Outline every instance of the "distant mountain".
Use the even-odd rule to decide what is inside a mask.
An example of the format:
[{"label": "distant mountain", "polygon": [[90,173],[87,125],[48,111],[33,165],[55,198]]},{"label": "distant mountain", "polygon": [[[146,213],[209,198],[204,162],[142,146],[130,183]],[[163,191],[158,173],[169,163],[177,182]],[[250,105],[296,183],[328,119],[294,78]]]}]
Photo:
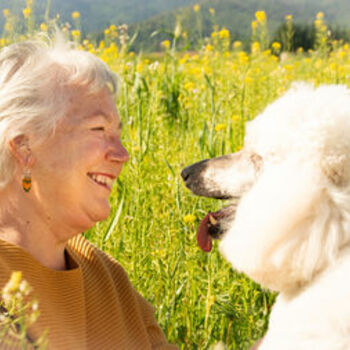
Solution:
[{"label": "distant mountain", "polygon": [[[178,19],[182,22],[183,30],[189,33],[188,37],[194,40],[207,36],[211,33],[214,24],[230,29],[232,39],[248,40],[251,32],[250,23],[254,18],[254,13],[258,10],[265,10],[268,17],[269,32],[273,33],[284,20],[285,15],[292,14],[296,22],[312,24],[317,12],[321,11],[325,13],[327,23],[334,26],[349,27],[350,0],[51,0],[50,16],[54,17],[58,12],[62,22],[71,21],[71,13],[78,10],[81,14],[81,21],[84,32],[95,33],[102,32],[105,27],[110,24],[116,24],[129,23],[130,32],[138,32],[135,48],[149,51],[159,49],[159,42],[170,36],[165,32],[172,32]],[[0,0],[0,11],[4,8],[8,8],[19,13],[25,6],[25,0]],[[39,23],[43,20],[46,7],[49,0],[35,0],[36,18]],[[192,6],[197,3],[200,5],[200,11],[195,13]],[[215,9],[215,16],[210,15],[209,8]],[[0,29],[4,20],[0,12]],[[155,32],[160,34],[151,37]]]},{"label": "distant mountain", "polygon": [[[89,32],[103,30],[107,25],[112,23],[117,24],[131,23],[141,21],[156,15],[160,13],[164,12],[194,3],[194,0],[51,0],[51,5],[50,14],[52,18],[58,13],[63,22],[67,21],[71,22],[71,13],[78,10],[81,14],[83,29]],[[20,12],[25,6],[25,0],[0,0],[0,11],[7,8],[16,12]],[[35,0],[36,14],[39,20],[43,18],[48,0]],[[0,26],[3,24],[3,18],[0,12]]]},{"label": "distant mountain", "polygon": [[[298,23],[312,24],[316,14],[320,11],[324,12],[326,22],[334,27],[350,28],[350,23],[349,19],[350,11],[350,0],[344,0],[240,0],[200,0],[200,13],[194,13],[192,6],[171,10],[157,15],[149,19],[136,23],[131,26],[132,31],[139,30],[138,40],[135,43],[138,48],[149,49],[153,50],[159,48],[159,40],[150,42],[149,36],[156,31],[166,32],[173,30],[177,18],[181,21],[185,29],[190,32],[189,36],[198,36],[198,27],[196,17],[200,16],[202,24],[201,26],[202,36],[208,36],[212,32],[214,23],[230,30],[233,39],[246,40],[251,36],[251,28],[250,24],[254,17],[255,12],[259,10],[264,10],[267,14],[269,31],[270,35],[275,32],[279,25],[284,21],[287,14],[292,14],[295,22]],[[209,10],[211,8],[215,9],[215,16],[210,15]],[[159,38],[164,39],[166,35],[162,34]]]}]

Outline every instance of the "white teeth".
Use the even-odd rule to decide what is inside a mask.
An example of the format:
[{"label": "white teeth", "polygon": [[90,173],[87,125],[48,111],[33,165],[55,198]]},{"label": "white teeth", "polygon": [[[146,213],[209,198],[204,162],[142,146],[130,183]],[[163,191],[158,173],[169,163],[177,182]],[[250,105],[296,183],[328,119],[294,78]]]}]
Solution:
[{"label": "white teeth", "polygon": [[113,181],[114,180],[106,176],[101,175],[89,174],[92,179],[96,182],[100,184],[107,185],[109,188],[112,187]]},{"label": "white teeth", "polygon": [[101,183],[106,184],[106,178],[105,177],[101,175],[97,175],[96,178],[97,181]]}]

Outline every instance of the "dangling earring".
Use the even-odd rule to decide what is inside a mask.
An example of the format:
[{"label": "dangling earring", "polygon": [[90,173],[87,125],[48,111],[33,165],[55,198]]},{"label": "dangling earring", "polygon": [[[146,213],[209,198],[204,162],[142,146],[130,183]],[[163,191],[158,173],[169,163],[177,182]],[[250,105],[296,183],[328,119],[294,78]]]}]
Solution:
[{"label": "dangling earring", "polygon": [[32,182],[31,177],[31,173],[29,168],[26,168],[23,174],[22,181],[22,185],[23,189],[25,192],[29,192],[31,188],[31,184]]}]

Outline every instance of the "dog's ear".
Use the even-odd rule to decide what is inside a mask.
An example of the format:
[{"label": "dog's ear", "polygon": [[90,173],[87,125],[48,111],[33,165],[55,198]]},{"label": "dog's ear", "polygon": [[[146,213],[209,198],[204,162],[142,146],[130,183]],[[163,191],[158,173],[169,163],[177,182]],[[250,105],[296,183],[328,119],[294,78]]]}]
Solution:
[{"label": "dog's ear", "polygon": [[321,168],[323,173],[328,179],[331,183],[337,186],[343,186],[347,184],[349,180],[349,170],[348,159],[344,154],[339,156],[325,157],[321,162]]}]

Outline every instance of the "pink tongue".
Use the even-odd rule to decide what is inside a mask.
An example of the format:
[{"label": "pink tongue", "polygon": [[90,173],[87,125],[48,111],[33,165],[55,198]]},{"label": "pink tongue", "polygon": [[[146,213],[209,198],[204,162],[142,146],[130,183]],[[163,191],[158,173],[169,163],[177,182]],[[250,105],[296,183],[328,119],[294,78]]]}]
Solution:
[{"label": "pink tongue", "polygon": [[197,233],[197,241],[201,249],[206,252],[210,252],[212,248],[212,240],[210,235],[209,234],[209,215],[212,215],[212,213],[208,213],[201,222],[198,228]]}]

